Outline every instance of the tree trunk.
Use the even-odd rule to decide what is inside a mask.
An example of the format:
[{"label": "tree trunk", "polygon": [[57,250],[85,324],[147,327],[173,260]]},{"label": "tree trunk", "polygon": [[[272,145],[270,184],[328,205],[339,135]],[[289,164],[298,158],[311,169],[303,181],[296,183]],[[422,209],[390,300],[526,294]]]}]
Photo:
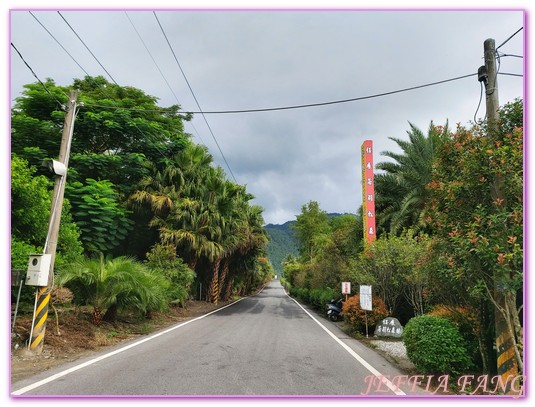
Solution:
[{"label": "tree trunk", "polygon": [[188,267],[194,272],[196,267],[197,259],[196,257],[192,256],[188,263]]},{"label": "tree trunk", "polygon": [[102,312],[100,308],[95,306],[91,317],[91,321],[93,325],[98,326],[101,324],[102,320]]},{"label": "tree trunk", "polygon": [[215,303],[213,304],[218,304],[219,290],[219,268],[221,259],[219,258],[218,258],[214,261],[213,266],[213,273],[211,282],[209,288],[209,296],[210,302]]},{"label": "tree trunk", "polygon": [[225,289],[226,287],[226,281],[229,269],[229,260],[230,259],[226,258],[222,260],[221,274],[219,278],[219,293],[218,293],[220,300]]},{"label": "tree trunk", "polygon": [[234,278],[232,277],[231,276],[228,280],[225,292],[223,298],[224,301],[227,301],[231,297],[233,288],[233,284]]},{"label": "tree trunk", "polygon": [[118,308],[117,304],[112,304],[106,311],[103,317],[101,318],[106,322],[108,322],[112,323],[116,321],[118,312]]}]

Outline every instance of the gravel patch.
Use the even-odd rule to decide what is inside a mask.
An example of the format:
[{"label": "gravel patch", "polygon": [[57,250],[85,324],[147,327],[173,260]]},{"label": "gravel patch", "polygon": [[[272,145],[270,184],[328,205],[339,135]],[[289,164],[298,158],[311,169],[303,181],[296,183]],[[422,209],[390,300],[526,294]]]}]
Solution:
[{"label": "gravel patch", "polygon": [[408,360],[408,358],[405,346],[402,341],[391,341],[375,340],[369,341],[373,346],[382,351],[395,358],[400,359],[404,359]]}]

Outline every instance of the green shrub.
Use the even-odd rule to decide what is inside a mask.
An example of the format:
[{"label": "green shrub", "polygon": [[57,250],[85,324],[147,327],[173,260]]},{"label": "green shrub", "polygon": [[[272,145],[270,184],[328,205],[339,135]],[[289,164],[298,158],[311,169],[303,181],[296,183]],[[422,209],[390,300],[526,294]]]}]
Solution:
[{"label": "green shrub", "polygon": [[449,320],[441,317],[427,315],[423,315],[411,319],[405,327],[402,338],[407,350],[407,354],[410,360],[414,363],[417,370],[422,373],[427,374],[448,374],[457,375],[467,371],[472,368],[473,364],[471,359],[468,355],[465,342],[458,330]]},{"label": "green shrub", "polygon": [[312,307],[318,310],[322,311],[326,309],[326,305],[330,300],[335,299],[339,297],[339,293],[332,289],[328,288],[318,288],[316,289],[310,290],[309,295],[309,302]]},{"label": "green shrub", "polygon": [[481,329],[477,312],[473,309],[469,307],[457,306],[440,305],[433,306],[428,315],[441,317],[449,320],[452,324],[458,328],[459,332],[465,341],[466,348],[474,364],[478,368],[483,369],[478,339]]}]

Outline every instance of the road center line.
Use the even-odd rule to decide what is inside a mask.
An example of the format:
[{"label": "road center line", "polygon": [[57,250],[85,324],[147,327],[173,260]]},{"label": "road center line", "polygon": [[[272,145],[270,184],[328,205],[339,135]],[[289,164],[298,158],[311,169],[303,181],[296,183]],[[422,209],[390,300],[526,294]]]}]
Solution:
[{"label": "road center line", "polygon": [[243,297],[223,307],[217,309],[208,313],[182,323],[131,344],[78,365],[58,373],[47,378],[12,392],[11,394],[15,396],[24,394],[30,391],[53,381],[76,371],[91,365],[127,350],[135,347],[163,335],[173,331],[195,321],[199,320],[222,310],[233,305],[248,297]]},{"label": "road center line", "polygon": [[293,298],[286,293],[287,296],[297,304],[300,308],[330,336],[341,346],[355,359],[361,364],[376,377],[380,380],[391,390],[397,395],[407,395],[395,385],[366,361],[352,349],[335,335],[326,327],[320,322],[298,302]]}]

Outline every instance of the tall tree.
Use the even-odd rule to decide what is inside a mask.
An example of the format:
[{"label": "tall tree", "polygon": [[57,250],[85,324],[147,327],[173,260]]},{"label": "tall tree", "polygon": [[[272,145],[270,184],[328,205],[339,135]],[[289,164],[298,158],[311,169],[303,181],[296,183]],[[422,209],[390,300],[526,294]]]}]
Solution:
[{"label": "tall tree", "polygon": [[[475,304],[485,301],[492,303],[508,323],[518,365],[522,370],[523,330],[519,314],[522,308],[523,262],[523,147],[522,101],[518,100],[500,110],[501,121],[498,132],[487,132],[484,127],[470,130],[460,127],[451,135],[444,135],[438,152],[432,181],[429,185],[430,199],[428,203],[427,221],[433,228],[433,232],[440,240],[440,251],[445,258],[444,267],[440,272],[449,277],[452,286],[463,285]],[[498,291],[507,299],[504,307],[494,301],[494,290]],[[503,179],[501,197],[497,196],[495,179]]]},{"label": "tall tree", "polygon": [[376,168],[385,172],[377,174],[375,178],[376,202],[376,210],[378,215],[379,225],[385,231],[398,234],[404,229],[411,228],[417,230],[424,227],[423,220],[425,204],[427,197],[426,185],[431,181],[432,167],[438,140],[449,131],[447,125],[444,127],[436,126],[431,122],[426,136],[413,124],[409,123],[411,128],[407,133],[410,139],[406,140],[391,138],[401,149],[403,153],[395,153],[391,151],[385,151],[380,154],[395,160],[391,162],[387,161],[376,164]]},{"label": "tall tree", "polygon": [[[46,158],[54,158],[58,155],[64,115],[61,104],[71,88],[78,89],[79,108],[74,128],[67,185],[77,182],[85,185],[90,177],[97,182],[108,181],[118,207],[125,208],[125,203],[131,193],[137,190],[139,181],[150,172],[148,162],[162,171],[175,154],[182,150],[190,140],[184,129],[183,122],[191,117],[178,113],[179,106],[164,108],[157,105],[157,99],[134,87],[123,87],[108,82],[102,77],[88,77],[76,79],[70,87],[57,86],[51,78],[45,82],[48,92],[38,83],[26,85],[23,95],[17,99],[12,111],[11,146],[13,151],[36,167],[38,175],[44,173],[40,162]],[[147,234],[147,244],[139,243],[139,235],[147,231],[148,216],[143,213],[128,213],[129,218],[136,220],[136,233],[127,235],[118,251],[123,250],[122,255],[134,249],[136,255],[143,256],[155,242],[154,237]],[[73,212],[84,213],[84,197],[78,197],[73,204]],[[86,242],[91,241],[91,237],[86,234]],[[103,236],[95,236],[94,242]]]},{"label": "tall tree", "polygon": [[320,208],[319,203],[315,201],[311,201],[307,204],[302,206],[301,210],[301,214],[297,216],[297,220],[293,227],[299,242],[299,251],[301,256],[304,261],[310,261],[314,256],[328,241],[328,234],[330,230],[328,219],[328,214]]}]

